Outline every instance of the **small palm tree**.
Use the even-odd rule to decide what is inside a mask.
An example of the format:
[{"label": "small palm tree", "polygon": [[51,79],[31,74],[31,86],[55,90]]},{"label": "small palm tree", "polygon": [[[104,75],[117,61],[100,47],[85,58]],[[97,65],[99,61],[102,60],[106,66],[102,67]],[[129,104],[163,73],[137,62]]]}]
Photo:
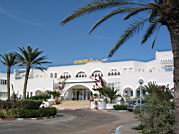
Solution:
[{"label": "small palm tree", "polygon": [[16,55],[15,55],[12,53],[5,53],[4,55],[0,55],[0,56],[2,59],[1,58],[1,63],[5,65],[7,69],[6,74],[7,72],[7,88],[8,98],[6,99],[10,100],[10,80],[11,68],[15,65],[17,64]]},{"label": "small palm tree", "polygon": [[29,46],[27,48],[21,47],[23,48],[19,48],[20,52],[21,53],[15,53],[17,57],[17,61],[18,61],[20,66],[25,67],[26,70],[24,83],[23,92],[23,96],[24,100],[26,97],[26,93],[28,81],[29,75],[31,68],[33,68],[38,69],[42,71],[46,69],[47,68],[42,67],[42,63],[43,64],[49,63],[46,56],[41,56],[43,52],[44,51],[40,51],[38,48],[34,49]]},{"label": "small palm tree", "polygon": [[116,98],[117,98],[121,96],[118,92],[120,91],[117,89],[116,90],[113,88],[107,87],[103,87],[103,88],[99,90],[100,94],[108,98],[109,98],[111,104]]}]

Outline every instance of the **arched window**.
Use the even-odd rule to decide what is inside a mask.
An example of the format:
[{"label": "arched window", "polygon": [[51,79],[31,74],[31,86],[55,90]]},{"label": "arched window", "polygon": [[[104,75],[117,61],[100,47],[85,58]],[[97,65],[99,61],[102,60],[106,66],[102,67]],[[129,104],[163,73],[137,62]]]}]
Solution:
[{"label": "arched window", "polygon": [[130,88],[125,88],[123,91],[123,96],[126,97],[133,97],[133,90]]},{"label": "arched window", "polygon": [[116,76],[120,75],[120,72],[116,69],[111,69],[108,74],[108,76]]},{"label": "arched window", "polygon": [[91,76],[94,77],[103,77],[103,73],[101,71],[97,70],[98,71],[94,71]]},{"label": "arched window", "polygon": [[63,72],[61,76],[59,77],[62,79],[66,79],[71,78],[71,75],[67,72]]},{"label": "arched window", "polygon": [[44,93],[40,90],[36,90],[35,95],[38,95],[36,96],[41,95]]},{"label": "arched window", "polygon": [[80,71],[82,72],[78,72],[76,75],[76,78],[86,77],[88,76],[84,73],[86,72]]}]

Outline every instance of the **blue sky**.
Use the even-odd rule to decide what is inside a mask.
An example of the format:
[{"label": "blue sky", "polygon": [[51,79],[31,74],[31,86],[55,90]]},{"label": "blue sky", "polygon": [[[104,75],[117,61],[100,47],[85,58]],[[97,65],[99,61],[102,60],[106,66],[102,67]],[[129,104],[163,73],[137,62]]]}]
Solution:
[{"label": "blue sky", "polygon": [[[70,64],[73,64],[74,60],[81,59],[101,59],[105,58],[108,54],[110,50],[118,39],[129,23],[122,21],[122,16],[117,16],[111,19],[102,25],[91,35],[88,34],[89,30],[95,23],[99,19],[104,15],[109,12],[109,10],[101,11],[94,14],[87,15],[76,20],[64,26],[60,25],[60,21],[69,15],[76,9],[90,2],[92,0],[0,0],[0,47],[1,45],[0,54],[13,51],[18,51],[18,47],[30,45],[35,48],[37,47],[44,51],[44,54],[48,56],[50,62],[54,62],[50,66]],[[144,45],[140,45],[141,38],[142,32],[129,41],[115,53],[115,55],[109,61],[130,60],[140,60],[145,61],[154,58],[154,53],[156,50],[160,51],[165,50],[170,50],[171,46],[168,32],[167,32],[166,28],[162,28],[160,31],[155,48],[151,49],[152,39]],[[4,71],[5,67],[0,63],[0,71]]]}]

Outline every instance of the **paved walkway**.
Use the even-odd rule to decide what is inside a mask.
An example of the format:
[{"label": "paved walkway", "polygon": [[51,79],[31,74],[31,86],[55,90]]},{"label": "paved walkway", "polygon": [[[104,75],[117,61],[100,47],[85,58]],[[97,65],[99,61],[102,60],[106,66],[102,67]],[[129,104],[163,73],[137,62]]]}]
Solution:
[{"label": "paved walkway", "polygon": [[[33,120],[13,121],[0,121],[0,134],[33,134],[31,133],[38,134],[112,134],[117,126],[124,124],[132,123],[137,121],[134,117],[133,113],[127,112],[120,113],[116,112],[107,112],[84,110],[64,110],[60,113],[65,116],[61,117],[52,119],[37,120]],[[121,134],[129,134],[125,132]],[[134,133],[129,133],[132,134],[136,134]]]}]

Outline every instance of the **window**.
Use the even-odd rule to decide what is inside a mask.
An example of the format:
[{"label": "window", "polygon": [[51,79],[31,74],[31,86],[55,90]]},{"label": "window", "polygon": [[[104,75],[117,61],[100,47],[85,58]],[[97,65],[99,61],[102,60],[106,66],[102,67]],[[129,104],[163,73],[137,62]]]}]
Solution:
[{"label": "window", "polygon": [[50,73],[50,78],[53,78],[53,73]]},{"label": "window", "polygon": [[128,68],[123,68],[123,72],[126,73],[127,69]]},{"label": "window", "polygon": [[152,69],[149,69],[150,74],[152,71]]},{"label": "window", "polygon": [[88,77],[87,76],[84,71],[83,73],[82,71],[78,73],[77,72],[76,78],[84,77]]},{"label": "window", "polygon": [[0,82],[1,85],[7,85],[7,80],[5,80],[1,79]]},{"label": "window", "polygon": [[116,76],[120,75],[120,72],[116,69],[111,69],[109,73],[108,72],[108,76]]},{"label": "window", "polygon": [[57,78],[57,73],[54,73],[54,78]]},{"label": "window", "polygon": [[129,73],[131,73],[133,69],[134,68],[129,68]]},{"label": "window", "polygon": [[65,73],[61,73],[63,74],[59,77],[62,79],[67,79],[71,78],[71,75],[67,72],[63,72]]},{"label": "window", "polygon": [[6,98],[7,96],[7,92],[0,92],[0,98]]},{"label": "window", "polygon": [[33,92],[30,92],[30,96],[32,97],[33,96]]},{"label": "window", "polygon": [[27,92],[27,98],[31,97],[29,96],[29,92]]},{"label": "window", "polygon": [[103,77],[103,73],[101,71],[97,70],[98,71],[94,71],[91,76],[94,77]]}]

